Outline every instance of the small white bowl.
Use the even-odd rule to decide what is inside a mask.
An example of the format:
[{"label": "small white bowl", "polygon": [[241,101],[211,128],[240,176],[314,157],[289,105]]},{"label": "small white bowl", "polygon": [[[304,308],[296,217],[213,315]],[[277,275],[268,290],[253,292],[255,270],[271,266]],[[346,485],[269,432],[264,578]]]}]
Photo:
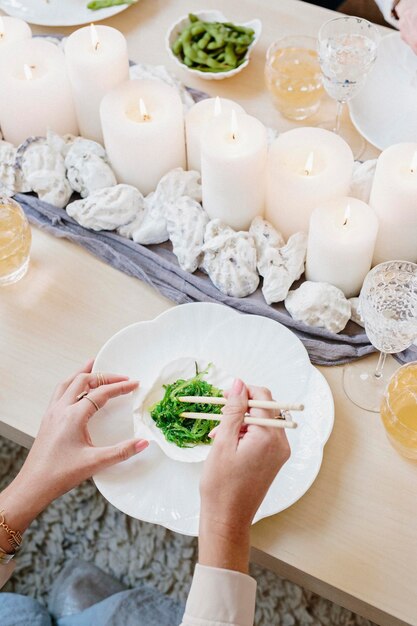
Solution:
[{"label": "small white bowl", "polygon": [[[186,15],[182,17],[168,30],[165,41],[168,52],[171,57],[182,69],[205,80],[222,80],[234,76],[243,70],[249,63],[251,51],[258,41],[260,37],[262,29],[262,23],[258,18],[245,23],[236,23],[237,26],[244,26],[253,29],[255,34],[254,39],[248,49],[243,62],[240,66],[232,70],[221,72],[205,72],[187,67],[172,51],[172,45],[180,33],[189,23],[189,17]],[[226,22],[230,21],[220,11],[212,10],[196,12],[195,15],[204,21],[211,22]]]}]

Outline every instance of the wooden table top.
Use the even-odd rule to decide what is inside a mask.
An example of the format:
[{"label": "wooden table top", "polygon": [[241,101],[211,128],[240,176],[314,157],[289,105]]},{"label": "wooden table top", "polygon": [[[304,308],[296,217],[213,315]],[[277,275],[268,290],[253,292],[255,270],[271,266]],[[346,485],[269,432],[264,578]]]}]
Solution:
[{"label": "wooden table top", "polygon": [[[399,624],[417,625],[417,530],[416,465],[400,457],[389,445],[378,416],[358,409],[345,396],[341,386],[342,367],[320,368],[331,386],[336,406],[335,428],[326,447],[321,472],[309,492],[289,510],[257,523],[252,534],[254,559],[283,575],[381,624],[392,626]],[[34,229],[30,271],[21,283],[0,290],[0,376],[0,433],[24,445],[30,445],[54,385],[94,354],[109,337],[125,325],[154,317],[173,305],[146,285],[107,266],[77,246]],[[287,34],[316,35],[322,22],[333,16],[332,12],[294,0],[228,0],[226,14],[233,20],[244,20],[259,16],[263,23],[263,34],[248,68],[232,80],[206,82],[189,76],[170,61],[164,47],[164,35],[169,26],[192,7],[186,0],[140,0],[137,4],[107,22],[127,35],[131,59],[147,63],[164,64],[190,85],[237,101],[267,124],[284,131],[294,125],[277,114],[264,87],[263,70],[266,49],[271,41]],[[316,116],[308,121],[312,125],[334,114],[335,104],[327,100]],[[219,8],[215,0],[193,0],[192,9]],[[369,146],[366,157],[374,157],[378,152]],[[396,365],[391,358],[387,368],[395,369]],[[55,32],[69,33],[70,29],[55,29]],[[35,28],[34,32],[47,32],[45,28]]]}]

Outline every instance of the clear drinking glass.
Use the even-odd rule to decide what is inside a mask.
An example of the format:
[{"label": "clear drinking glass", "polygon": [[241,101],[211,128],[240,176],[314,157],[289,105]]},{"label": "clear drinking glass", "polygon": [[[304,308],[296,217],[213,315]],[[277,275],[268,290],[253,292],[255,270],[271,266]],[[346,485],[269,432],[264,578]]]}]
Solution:
[{"label": "clear drinking glass", "polygon": [[364,19],[356,17],[340,17],[331,20],[322,25],[319,32],[318,41],[319,60],[323,75],[323,84],[329,95],[337,101],[337,113],[335,122],[326,122],[320,125],[333,131],[343,137],[352,148],[355,158],[359,158],[365,147],[364,139],[352,129],[341,124],[341,116],[344,105],[356,95],[363,86],[376,58],[380,35],[376,26]]},{"label": "clear drinking glass", "polygon": [[28,268],[31,242],[31,233],[29,224],[25,215],[19,204],[13,200],[5,196],[0,195],[0,286],[7,285],[14,283],[21,279],[25,274]]},{"label": "clear drinking glass", "polygon": [[265,76],[266,84],[277,108],[286,117],[293,120],[303,120],[311,116],[318,110],[323,93],[322,78],[317,51],[317,41],[314,37],[302,36],[287,36],[271,44],[266,54]]},{"label": "clear drinking glass", "polygon": [[375,266],[366,276],[360,295],[359,305],[366,332],[371,343],[381,352],[376,369],[370,365],[360,362],[346,367],[344,371],[344,388],[347,395],[354,404],[369,411],[379,412],[382,399],[387,383],[384,373],[385,358],[388,353],[398,353],[409,347],[417,337],[417,264],[404,261],[389,261]]},{"label": "clear drinking glass", "polygon": [[413,362],[405,365],[398,369],[389,382],[383,397],[381,408],[381,416],[388,437],[393,446],[404,456],[417,460],[417,362]]}]

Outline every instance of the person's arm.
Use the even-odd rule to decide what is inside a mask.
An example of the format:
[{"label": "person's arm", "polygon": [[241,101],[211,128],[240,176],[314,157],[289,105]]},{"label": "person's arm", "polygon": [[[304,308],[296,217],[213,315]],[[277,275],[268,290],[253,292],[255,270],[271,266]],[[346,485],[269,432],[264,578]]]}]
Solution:
[{"label": "person's arm", "polygon": [[[93,447],[88,430],[88,421],[97,410],[96,405],[101,408],[111,398],[132,392],[139,384],[135,381],[130,381],[127,377],[111,374],[96,375],[91,373],[92,361],[81,370],[57,387],[43,420],[37,437],[20,472],[8,487],[0,493],[0,588],[9,578],[13,570],[13,561],[7,564],[1,563],[7,559],[7,555],[13,553],[13,540],[15,531],[22,534],[36,517],[55,499],[106,467],[129,458],[147,447],[148,441],[134,439],[107,447]],[[88,398],[78,399],[79,395],[88,392]]]},{"label": "person's arm", "polygon": [[[213,447],[205,464],[200,488],[201,494],[201,508],[199,538],[199,563],[196,568],[183,619],[182,626],[252,626],[255,612],[256,581],[249,576],[250,528],[253,518],[277,473],[289,458],[290,450],[285,431],[253,425],[247,427],[243,424],[248,398],[272,400],[269,390],[253,387],[247,387],[238,379],[230,392],[221,423],[215,430]],[[273,418],[272,411],[251,408],[250,413],[256,416]]]}]

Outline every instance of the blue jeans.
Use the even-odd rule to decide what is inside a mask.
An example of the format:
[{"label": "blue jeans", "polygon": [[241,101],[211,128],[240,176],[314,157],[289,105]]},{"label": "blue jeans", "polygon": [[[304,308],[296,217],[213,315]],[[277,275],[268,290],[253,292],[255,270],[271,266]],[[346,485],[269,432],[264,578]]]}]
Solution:
[{"label": "blue jeans", "polygon": [[55,621],[44,607],[31,598],[11,593],[0,593],[0,622],[1,626],[63,626],[175,626],[180,625],[184,611],[184,607],[150,587],[143,585],[132,590],[128,590],[117,593],[93,605],[79,613],[59,618]]}]

